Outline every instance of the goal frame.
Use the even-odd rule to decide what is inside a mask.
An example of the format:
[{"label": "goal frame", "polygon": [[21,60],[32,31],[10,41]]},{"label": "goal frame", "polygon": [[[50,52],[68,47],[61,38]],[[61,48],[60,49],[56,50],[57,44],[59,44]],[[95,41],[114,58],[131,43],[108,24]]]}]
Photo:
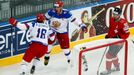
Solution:
[{"label": "goal frame", "polygon": [[82,54],[88,51],[92,51],[100,48],[110,46],[114,44],[121,43],[125,43],[125,49],[124,62],[124,75],[127,75],[127,71],[128,61],[128,41],[124,39],[114,42],[110,43],[97,46],[85,49],[84,49],[79,52],[79,56],[78,61],[79,59],[78,68],[78,75],[82,75]]}]

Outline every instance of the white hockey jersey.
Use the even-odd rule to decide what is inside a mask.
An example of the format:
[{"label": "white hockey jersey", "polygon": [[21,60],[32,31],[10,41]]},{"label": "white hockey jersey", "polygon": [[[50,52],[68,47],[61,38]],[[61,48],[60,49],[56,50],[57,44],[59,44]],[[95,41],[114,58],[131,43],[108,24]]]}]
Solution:
[{"label": "white hockey jersey", "polygon": [[[50,25],[53,30],[59,33],[67,33],[68,31],[69,22],[71,22],[75,20],[75,19],[69,11],[65,9],[63,9],[61,14],[57,14],[56,10],[54,9],[52,9],[48,11],[45,15],[48,20],[50,20]],[[52,23],[53,21],[57,21],[60,22],[60,26],[58,28],[54,28],[52,27]]]},{"label": "white hockey jersey", "polygon": [[35,22],[29,23],[25,24],[27,23],[23,24],[25,23],[19,23],[21,22],[17,23],[17,27],[22,30],[30,29],[28,30],[30,30],[31,42],[36,42],[40,43],[44,45],[48,45],[48,38],[55,33],[51,30],[50,29],[50,25],[49,27],[48,21],[43,22],[45,23],[41,23]]}]

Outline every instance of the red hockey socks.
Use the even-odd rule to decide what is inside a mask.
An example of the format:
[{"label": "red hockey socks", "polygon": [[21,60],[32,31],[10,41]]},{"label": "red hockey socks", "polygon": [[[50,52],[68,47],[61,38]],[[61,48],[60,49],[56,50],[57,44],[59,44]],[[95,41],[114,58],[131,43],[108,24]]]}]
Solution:
[{"label": "red hockey socks", "polygon": [[118,67],[119,65],[118,59],[119,61],[118,57],[116,57],[112,59],[114,60],[112,61],[115,67]]},{"label": "red hockey socks", "polygon": [[108,52],[106,55],[106,68],[107,70],[111,70],[112,62],[112,57]]}]

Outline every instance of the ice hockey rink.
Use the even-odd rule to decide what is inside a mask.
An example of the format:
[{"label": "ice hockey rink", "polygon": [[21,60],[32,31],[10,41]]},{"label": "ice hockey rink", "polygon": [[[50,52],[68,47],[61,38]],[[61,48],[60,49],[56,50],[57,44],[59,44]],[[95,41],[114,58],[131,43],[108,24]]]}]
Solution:
[{"label": "ice hockey rink", "polygon": [[[79,64],[76,62],[74,62],[78,60],[73,59],[73,62],[76,63],[72,66],[74,67],[69,67],[71,66],[67,64],[66,59],[63,53],[59,53],[61,54],[57,54],[52,56],[51,57],[49,64],[46,66],[43,65],[43,59],[41,59],[41,62],[40,62],[34,75],[78,75],[78,68],[75,66]],[[128,68],[127,75],[134,75],[134,70],[133,72],[134,66],[134,49],[133,51],[134,47],[134,43],[133,45],[132,41],[129,41],[128,46],[129,44],[128,49]],[[5,67],[1,67],[0,70],[0,75],[19,75],[20,65],[22,63],[19,63],[17,64]],[[97,75],[97,68],[92,67],[94,66],[98,66],[99,65],[99,61],[98,63],[88,63],[88,70],[87,72],[83,71],[81,72],[83,72],[82,75]],[[89,54],[92,55],[92,54],[97,56],[93,57],[92,56],[92,61],[100,60],[104,51],[101,51],[101,53],[97,54],[93,52]],[[111,75],[123,75],[123,73],[121,72],[116,72],[114,73],[109,74]],[[120,58],[120,63],[122,63],[122,57],[121,59],[120,57],[124,56],[123,55],[123,52],[122,54],[121,52],[119,58]],[[123,64],[120,65],[121,70],[123,70],[123,66],[124,68]],[[98,55],[100,58],[97,58]],[[95,65],[90,65],[90,64],[94,64]],[[100,67],[103,68],[104,70],[104,67]],[[101,64],[104,65],[104,63]],[[90,62],[89,60],[88,62]],[[29,73],[28,75],[30,75]],[[74,50],[73,51],[74,53]],[[95,73],[92,73],[93,72]]]}]

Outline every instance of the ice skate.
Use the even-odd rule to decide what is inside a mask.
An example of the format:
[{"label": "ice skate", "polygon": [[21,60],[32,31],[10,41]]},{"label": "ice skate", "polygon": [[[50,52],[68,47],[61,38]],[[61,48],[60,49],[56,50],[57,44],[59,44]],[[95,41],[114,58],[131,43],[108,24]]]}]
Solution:
[{"label": "ice skate", "polygon": [[68,63],[70,67],[73,67],[73,63],[71,59],[66,61],[68,62]]},{"label": "ice skate", "polygon": [[35,70],[35,66],[32,66],[31,70],[30,71],[31,74],[34,74]]},{"label": "ice skate", "polygon": [[120,67],[118,67],[117,66],[116,71],[120,71]]},{"label": "ice skate", "polygon": [[20,75],[27,75],[25,74],[27,73],[24,72],[20,73]]},{"label": "ice skate", "polygon": [[120,62],[118,66],[119,67],[116,67],[112,69],[111,68],[111,72],[121,71],[120,70]]},{"label": "ice skate", "polygon": [[44,60],[45,58],[44,62],[44,65],[48,65],[50,57],[45,57]]},{"label": "ice skate", "polygon": [[111,74],[111,70],[108,70],[101,72],[100,75],[107,75]]}]

